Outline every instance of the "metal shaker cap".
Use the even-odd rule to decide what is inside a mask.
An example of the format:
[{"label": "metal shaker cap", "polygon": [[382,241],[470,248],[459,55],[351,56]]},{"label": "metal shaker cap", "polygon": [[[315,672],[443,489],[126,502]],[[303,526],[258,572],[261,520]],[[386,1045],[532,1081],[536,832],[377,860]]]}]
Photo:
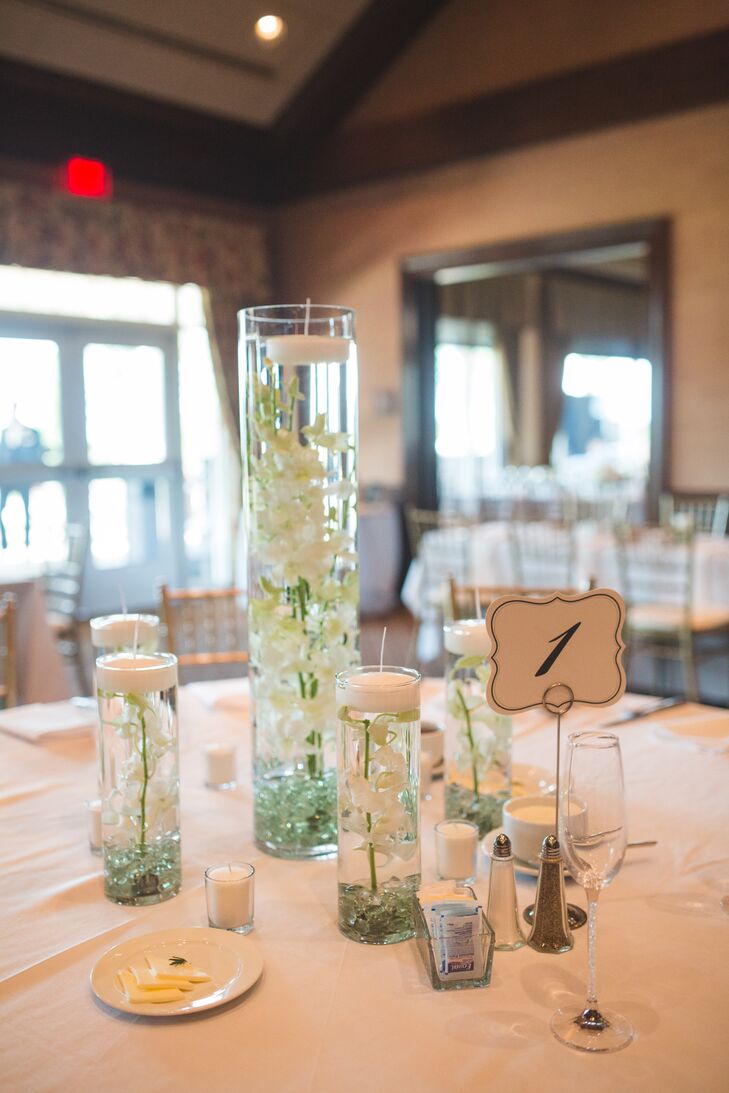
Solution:
[{"label": "metal shaker cap", "polygon": [[511,857],[511,845],[510,840],[505,833],[500,833],[495,839],[493,845],[493,857],[497,859],[505,859]]},{"label": "metal shaker cap", "polygon": [[542,861],[556,861],[561,859],[561,854],[560,845],[555,835],[550,834],[543,840],[541,853],[540,857]]}]

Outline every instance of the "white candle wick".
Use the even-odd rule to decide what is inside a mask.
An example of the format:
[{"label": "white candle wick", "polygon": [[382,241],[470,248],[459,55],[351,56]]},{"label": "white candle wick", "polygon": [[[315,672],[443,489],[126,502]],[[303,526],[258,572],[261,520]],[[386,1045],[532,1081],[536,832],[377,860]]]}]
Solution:
[{"label": "white candle wick", "polygon": [[311,298],[307,296],[306,300],[305,323],[305,327],[304,332],[305,336],[308,335],[309,324],[310,318]]},{"label": "white candle wick", "polygon": [[381,643],[380,666],[380,673],[383,673],[385,640],[386,640],[387,626],[384,626],[383,630],[383,634]]}]

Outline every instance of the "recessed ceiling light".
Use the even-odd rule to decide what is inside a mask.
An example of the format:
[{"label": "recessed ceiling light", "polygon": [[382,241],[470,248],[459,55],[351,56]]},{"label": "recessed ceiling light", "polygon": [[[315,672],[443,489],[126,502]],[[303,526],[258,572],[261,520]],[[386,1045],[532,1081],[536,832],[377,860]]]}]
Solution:
[{"label": "recessed ceiling light", "polygon": [[263,42],[269,43],[274,42],[282,38],[286,30],[286,25],[283,19],[276,15],[269,14],[260,17],[255,24],[255,32],[257,37]]}]

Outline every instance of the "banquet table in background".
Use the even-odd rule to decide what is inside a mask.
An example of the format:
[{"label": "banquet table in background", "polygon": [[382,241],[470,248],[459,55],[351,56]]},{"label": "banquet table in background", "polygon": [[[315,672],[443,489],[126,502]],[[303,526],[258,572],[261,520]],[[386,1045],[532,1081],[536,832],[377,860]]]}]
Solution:
[{"label": "banquet table in background", "polygon": [[[515,572],[507,522],[494,522],[455,529],[437,529],[423,536],[418,557],[410,565],[401,594],[403,602],[416,617],[422,617],[435,589],[441,587],[450,575],[465,583],[477,583],[489,587],[519,584]],[[693,595],[695,608],[729,607],[729,539],[697,534],[695,540]],[[576,580],[586,587],[589,580],[594,580],[597,587],[610,587],[622,592],[616,547],[612,533],[587,520],[576,526]]]},{"label": "banquet table in background", "polygon": [[[336,862],[294,862],[265,857],[253,845],[249,762],[250,740],[244,693],[220,689],[226,709],[208,709],[216,684],[181,689],[183,893],[158,907],[133,909],[110,904],[102,895],[101,862],[88,851],[83,801],[95,788],[94,745],[90,738],[38,747],[8,736],[1,736],[0,815],[4,837],[0,846],[0,971],[2,1082],[13,1093],[66,1090],[113,1093],[244,1089],[253,1093],[391,1093],[415,1090],[589,1090],[710,1091],[726,1089],[729,1006],[729,917],[720,910],[720,894],[702,881],[702,865],[723,860],[729,869],[729,756],[661,737],[650,718],[617,729],[624,753],[630,839],[659,839],[654,849],[629,851],[621,873],[599,902],[598,975],[600,999],[624,1013],[637,1029],[637,1042],[618,1054],[596,1058],[569,1051],[550,1036],[549,1019],[559,1004],[584,999],[587,937],[581,930],[569,955],[545,956],[528,949],[496,954],[490,988],[437,994],[431,990],[413,941],[383,948],[360,946],[342,937],[336,927]],[[203,1015],[160,1019],[120,1015],[94,1000],[88,981],[92,965],[112,945],[134,935],[165,928],[206,925],[202,868],[230,860],[250,860],[256,867],[255,939],[264,960],[263,979],[243,998]],[[554,752],[554,721],[532,712],[515,721],[514,761],[550,766]],[[236,791],[216,792],[203,786],[202,744],[215,740],[238,741],[241,784]],[[424,878],[433,878],[433,825],[442,813],[442,788],[436,784],[433,800],[423,804]],[[568,731],[610,719],[598,712],[575,709],[565,722]],[[426,682],[424,715],[442,716],[441,684]],[[718,715],[704,707],[686,706],[667,716],[705,720]],[[534,899],[535,880],[518,876],[520,905]],[[488,877],[481,858],[477,891],[485,899]],[[609,715],[645,700],[629,695]],[[583,903],[583,894],[571,886],[571,898]]]},{"label": "banquet table in background", "polygon": [[17,645],[18,703],[47,702],[69,698],[70,692],[62,658],[56,646],[52,632],[46,620],[45,605],[41,580],[31,577],[13,576],[2,574],[0,578],[0,595],[9,592],[15,594],[17,606]]}]

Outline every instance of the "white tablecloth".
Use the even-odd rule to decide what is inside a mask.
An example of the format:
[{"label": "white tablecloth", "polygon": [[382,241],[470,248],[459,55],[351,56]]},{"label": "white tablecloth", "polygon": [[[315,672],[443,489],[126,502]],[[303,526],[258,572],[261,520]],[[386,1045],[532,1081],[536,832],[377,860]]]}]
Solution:
[{"label": "white tablecloth", "polygon": [[69,698],[70,692],[62,658],[56,646],[53,635],[46,621],[45,604],[41,582],[35,579],[5,580],[0,576],[0,595],[9,591],[17,597],[17,649],[18,703],[47,702]]},{"label": "white tablecloth", "polygon": [[[400,598],[414,615],[421,616],[434,588],[441,587],[450,575],[465,583],[477,583],[487,586],[513,585],[517,583],[509,540],[508,525],[503,522],[494,522],[461,529],[434,530],[423,536],[419,557],[410,564]],[[694,583],[694,604],[696,608],[729,607],[729,539],[697,534],[695,540]],[[616,548],[611,534],[586,521],[576,527],[576,576],[584,585],[592,578],[599,587],[610,587],[621,591]]]},{"label": "white tablecloth", "polygon": [[[408,1093],[420,1090],[566,1090],[718,1091],[726,1089],[729,1009],[729,917],[719,909],[719,894],[701,883],[698,867],[729,855],[729,755],[712,755],[658,737],[648,719],[620,728],[626,774],[631,839],[658,838],[654,850],[629,851],[621,874],[600,900],[598,976],[600,999],[625,1013],[637,1028],[638,1040],[625,1051],[606,1057],[588,1057],[560,1046],[549,1033],[549,1017],[559,1004],[584,998],[587,938],[581,930],[572,953],[554,958],[528,950],[495,954],[492,984],[488,989],[435,994],[428,985],[413,942],[382,948],[360,946],[341,937],[336,927],[336,862],[286,862],[263,856],[252,845],[247,726],[240,715],[209,711],[192,693],[181,693],[184,888],[180,897],[152,909],[126,909],[103,899],[99,860],[87,851],[83,798],[94,793],[93,740],[40,747],[1,736],[0,802],[3,836],[0,846],[1,1087],[19,1093],[55,1090],[129,1092],[245,1090],[249,1093]],[[243,999],[196,1017],[156,1020],[116,1014],[95,1001],[89,986],[89,971],[104,951],[124,938],[163,927],[205,925],[202,869],[230,859],[252,860],[257,869],[255,938],[264,959],[264,978]],[[243,781],[240,789],[223,794],[202,785],[201,745],[214,739],[239,740]],[[553,757],[554,723],[531,713],[516,723],[515,760],[549,765]],[[423,874],[433,877],[433,824],[442,811],[441,787],[423,810]],[[606,719],[615,707],[600,716],[575,709],[567,720],[567,729]],[[522,906],[533,898],[535,882],[523,877],[518,884]],[[706,716],[699,707],[683,707],[671,716]],[[476,887],[485,899],[488,883],[483,871]],[[572,898],[584,904],[583,894],[570,885]]]}]

